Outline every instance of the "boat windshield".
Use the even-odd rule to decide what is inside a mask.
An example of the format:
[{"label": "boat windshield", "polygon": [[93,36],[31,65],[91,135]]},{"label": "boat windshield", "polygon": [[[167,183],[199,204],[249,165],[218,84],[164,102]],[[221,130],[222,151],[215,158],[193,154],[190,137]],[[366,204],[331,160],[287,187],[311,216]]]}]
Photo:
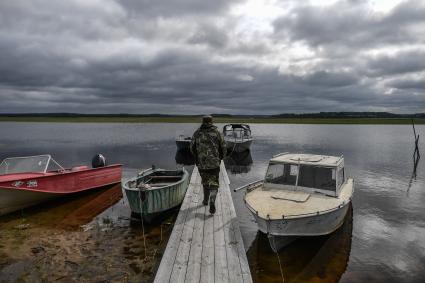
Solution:
[{"label": "boat windshield", "polygon": [[248,128],[244,128],[240,127],[239,128],[225,127],[224,130],[224,135],[225,137],[240,138],[248,138],[251,136],[251,132]]},{"label": "boat windshield", "polygon": [[336,192],[336,173],[335,168],[331,168],[312,166],[301,165],[299,171],[298,186],[318,189],[323,190]]},{"label": "boat windshield", "polygon": [[[336,168],[332,168],[315,166],[280,163],[271,163],[268,168],[266,175],[265,182],[268,183],[280,185],[286,185],[303,187],[322,190],[336,192],[337,184],[336,180],[337,178]],[[338,187],[342,184],[344,177],[342,167],[338,172]]]},{"label": "boat windshield", "polygon": [[49,155],[42,155],[40,156],[22,157],[10,158],[4,159],[0,165],[0,174],[11,174],[15,173],[36,172],[42,172],[42,173],[46,172],[49,162],[51,158]]},{"label": "boat windshield", "polygon": [[275,184],[286,185],[290,185],[295,186],[298,172],[298,165],[279,163],[271,163],[268,168],[266,175],[265,182]]}]

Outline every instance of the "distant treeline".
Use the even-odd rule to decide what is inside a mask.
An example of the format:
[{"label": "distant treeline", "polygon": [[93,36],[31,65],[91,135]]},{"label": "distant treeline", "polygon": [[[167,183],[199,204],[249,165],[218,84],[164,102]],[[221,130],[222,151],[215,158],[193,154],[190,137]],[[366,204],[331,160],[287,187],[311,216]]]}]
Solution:
[{"label": "distant treeline", "polygon": [[292,114],[284,114],[272,115],[269,117],[284,118],[425,118],[425,113],[405,114],[397,114],[386,112],[320,112],[316,113]]},{"label": "distant treeline", "polygon": [[[293,113],[286,113],[271,115],[242,115],[220,114],[211,114],[215,117],[232,118],[260,118],[265,119],[269,118],[273,119],[280,118],[388,118],[425,118],[425,113],[405,114],[397,114],[386,112],[321,112],[317,113],[301,113],[297,114]],[[70,113],[0,113],[0,117],[67,117],[71,118],[76,117],[135,117],[133,118],[142,117],[140,118],[147,117],[199,117],[204,114],[190,115],[178,115],[156,114],[155,113],[149,114],[127,114],[123,113],[119,114],[92,114]]]}]

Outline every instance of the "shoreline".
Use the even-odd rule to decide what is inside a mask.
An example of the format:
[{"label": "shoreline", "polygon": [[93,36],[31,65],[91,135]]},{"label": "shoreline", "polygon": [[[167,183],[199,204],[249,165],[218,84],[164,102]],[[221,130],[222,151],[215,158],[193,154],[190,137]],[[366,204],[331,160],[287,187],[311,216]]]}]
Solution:
[{"label": "shoreline", "polygon": [[141,222],[130,218],[125,206],[122,200],[121,186],[116,186],[98,191],[86,192],[85,194],[66,197],[45,202],[43,206],[33,206],[22,211],[0,216],[0,278],[8,282],[44,282],[57,281],[74,282],[78,281],[89,282],[150,282],[154,279],[158,266],[172,230],[175,219],[173,213],[162,220],[150,225],[145,225],[144,235],[147,245],[143,245],[143,234]]},{"label": "shoreline", "polygon": [[[408,118],[242,118],[214,117],[214,123],[236,123],[259,124],[321,124],[336,125],[338,124],[349,125],[411,125],[412,119]],[[5,117],[0,117],[0,122],[25,122],[48,123],[200,123],[200,117],[100,117],[30,117]],[[415,118],[414,121],[416,125],[425,125],[425,118]]]}]

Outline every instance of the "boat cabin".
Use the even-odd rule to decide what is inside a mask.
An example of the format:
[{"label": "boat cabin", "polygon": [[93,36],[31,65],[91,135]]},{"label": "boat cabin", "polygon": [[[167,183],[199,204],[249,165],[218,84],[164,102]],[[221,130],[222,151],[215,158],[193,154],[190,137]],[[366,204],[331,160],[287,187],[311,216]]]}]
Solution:
[{"label": "boat cabin", "polygon": [[250,139],[251,137],[251,130],[249,125],[243,124],[228,124],[223,127],[223,134],[225,138],[244,139]]},{"label": "boat cabin", "polygon": [[10,174],[25,173],[44,173],[61,170],[65,169],[60,165],[49,155],[39,155],[37,156],[18,157],[8,158],[4,159],[0,164],[0,175]]},{"label": "boat cabin", "polygon": [[339,157],[307,154],[295,154],[283,153],[274,156],[270,161],[266,174],[263,187],[271,189],[282,189],[302,191],[310,193],[319,193],[331,196],[338,197],[340,193],[341,188],[345,181],[344,166],[344,161],[343,156]]}]

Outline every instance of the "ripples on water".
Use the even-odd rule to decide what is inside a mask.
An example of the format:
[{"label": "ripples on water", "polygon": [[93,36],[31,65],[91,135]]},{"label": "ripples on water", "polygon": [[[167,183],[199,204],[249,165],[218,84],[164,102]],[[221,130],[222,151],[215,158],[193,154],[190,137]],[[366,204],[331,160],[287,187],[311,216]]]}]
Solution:
[{"label": "ripples on water", "polygon": [[[232,189],[264,177],[268,160],[275,154],[281,152],[302,152],[333,155],[344,154],[347,173],[355,178],[355,190],[352,208],[342,228],[331,235],[298,240],[280,252],[278,257],[270,250],[266,237],[257,231],[256,224],[242,201],[243,193],[232,193],[254,280],[258,282],[281,282],[283,276],[286,282],[350,282],[383,281],[413,282],[422,281],[425,273],[425,180],[424,159],[419,163],[416,179],[412,179],[413,134],[410,126],[328,125],[267,125],[253,124],[252,129],[254,141],[249,155],[233,156],[226,161]],[[174,139],[180,134],[190,135],[196,128],[196,124],[88,124],[0,123],[0,158],[49,153],[66,167],[78,164],[90,164],[91,156],[100,152],[104,154],[110,163],[124,163],[124,177],[131,177],[141,168],[149,167],[154,164],[159,167],[172,168],[194,162],[186,155],[177,153]],[[142,251],[139,224],[130,225],[130,213],[123,200],[113,192],[109,192],[115,197],[99,194],[57,201],[53,205],[29,211],[25,219],[34,226],[51,229],[60,235],[65,226],[79,226],[84,224],[106,230],[112,226],[117,228],[113,243],[120,248],[111,255],[117,260],[108,262],[113,265],[120,260],[126,262],[126,267],[118,266],[109,273],[113,278],[142,278],[140,274],[148,274],[153,270],[141,270],[144,256]],[[10,216],[0,218],[1,235],[9,240],[11,235],[5,235],[6,227],[20,224],[20,216],[12,221]],[[159,239],[162,230],[170,232],[170,218],[162,223],[166,226],[150,227],[151,239]],[[11,269],[11,262],[0,261],[1,274],[8,270],[25,270],[25,263]],[[102,255],[105,259],[109,253],[89,251],[90,256]],[[96,207],[103,207],[103,212],[90,208],[90,203],[97,203]],[[157,240],[150,252],[156,253],[160,245]],[[417,131],[423,136],[425,126],[418,126]],[[0,254],[4,254],[6,247],[0,244]],[[106,209],[108,201],[114,200],[115,204]],[[420,146],[423,152],[425,145],[422,139]],[[118,271],[118,267],[125,271],[124,275]],[[72,275],[82,271],[77,268]]]}]

